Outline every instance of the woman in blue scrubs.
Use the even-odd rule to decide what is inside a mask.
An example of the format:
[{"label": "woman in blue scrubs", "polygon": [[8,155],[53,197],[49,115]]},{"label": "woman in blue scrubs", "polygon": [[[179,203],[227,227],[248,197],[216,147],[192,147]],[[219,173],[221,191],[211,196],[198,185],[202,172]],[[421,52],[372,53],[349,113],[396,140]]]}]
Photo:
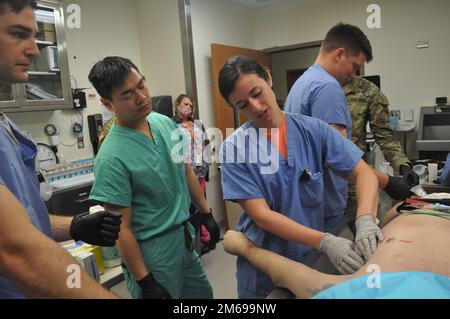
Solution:
[{"label": "woman in blue scrubs", "polygon": [[[327,199],[323,197],[324,189],[322,173],[326,166],[345,178],[356,182],[358,205],[358,217],[363,216],[366,221],[357,230],[356,241],[361,244],[361,251],[375,251],[377,239],[382,240],[382,235],[375,223],[378,200],[378,183],[375,174],[361,159],[362,152],[323,121],[301,115],[282,112],[276,102],[270,75],[257,61],[241,56],[229,59],[220,71],[219,80],[220,92],[230,105],[249,120],[226,139],[221,148],[222,170],[222,184],[224,199],[238,202],[243,210],[236,228],[242,232],[256,245],[297,261],[301,262],[312,248],[317,249],[327,254],[331,261],[341,273],[353,273],[364,264],[363,257],[355,251],[355,245],[349,240],[323,232],[324,220],[323,203]],[[275,286],[271,280],[242,257],[237,258],[238,298],[265,298]]]}]

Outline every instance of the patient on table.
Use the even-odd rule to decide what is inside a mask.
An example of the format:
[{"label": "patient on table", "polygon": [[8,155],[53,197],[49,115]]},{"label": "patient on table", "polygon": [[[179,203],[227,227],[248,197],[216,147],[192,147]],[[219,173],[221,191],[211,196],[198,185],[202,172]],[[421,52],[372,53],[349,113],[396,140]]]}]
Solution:
[{"label": "patient on table", "polygon": [[426,210],[427,214],[422,210],[416,210],[406,213],[397,213],[395,206],[385,216],[380,226],[384,235],[384,241],[380,242],[378,248],[362,268],[352,275],[331,275],[319,272],[309,267],[253,245],[242,233],[234,231],[228,231],[224,238],[224,248],[228,253],[244,257],[256,267],[268,275],[277,287],[287,288],[299,298],[450,298],[450,214],[432,212],[441,216],[430,215],[430,210]]}]

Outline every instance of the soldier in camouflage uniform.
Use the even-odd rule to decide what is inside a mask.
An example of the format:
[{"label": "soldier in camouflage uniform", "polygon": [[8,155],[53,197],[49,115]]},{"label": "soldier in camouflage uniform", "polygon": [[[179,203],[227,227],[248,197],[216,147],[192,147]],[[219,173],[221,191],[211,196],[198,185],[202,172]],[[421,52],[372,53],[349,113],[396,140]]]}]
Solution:
[{"label": "soldier in camouflage uniform", "polygon": [[[388,102],[387,98],[375,84],[361,77],[355,76],[352,80],[343,87],[352,119],[352,133],[351,140],[361,149],[366,152],[366,127],[368,122],[375,138],[375,141],[379,146],[386,160],[391,163],[395,171],[406,177],[411,183],[416,184],[416,177],[410,174],[414,174],[411,170],[412,164],[403,151],[401,145],[390,126],[389,117]],[[355,187],[352,183],[349,187],[349,196],[347,208],[347,212],[354,216],[356,205],[356,196]],[[365,153],[364,160],[367,160],[367,153]]]},{"label": "soldier in camouflage uniform", "polygon": [[389,124],[389,118],[388,101],[386,97],[376,85],[366,79],[355,76],[353,80],[344,86],[344,90],[352,120],[352,135],[351,140],[364,151],[366,150],[366,127],[368,122],[375,137],[375,141],[379,145],[386,160],[390,162],[396,172],[400,172],[400,166],[403,165],[411,166],[411,163],[404,153],[400,144]]},{"label": "soldier in camouflage uniform", "polygon": [[101,146],[109,132],[111,128],[115,122],[116,118],[114,115],[112,118],[105,123],[99,136],[98,145],[99,150]]}]

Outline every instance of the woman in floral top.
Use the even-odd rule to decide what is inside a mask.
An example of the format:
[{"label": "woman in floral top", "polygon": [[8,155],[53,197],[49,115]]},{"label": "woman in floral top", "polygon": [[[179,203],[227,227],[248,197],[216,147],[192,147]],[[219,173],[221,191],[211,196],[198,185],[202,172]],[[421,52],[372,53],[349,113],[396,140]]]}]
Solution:
[{"label": "woman in floral top", "polygon": [[184,151],[185,162],[189,163],[197,176],[198,176],[199,182],[204,193],[206,193],[206,188],[205,183],[208,175],[209,165],[207,147],[209,143],[208,137],[204,130],[203,125],[200,120],[194,120],[193,116],[194,112],[194,106],[191,98],[184,94],[182,94],[175,100],[174,107],[174,120],[185,133],[189,139],[189,147]]},{"label": "woman in floral top", "polygon": [[[184,152],[184,159],[186,163],[189,163],[194,172],[197,176],[203,193],[206,194],[206,182],[208,178],[209,166],[209,153],[208,149],[209,141],[207,135],[204,130],[203,123],[199,120],[194,120],[193,116],[195,109],[191,98],[184,94],[180,94],[174,103],[174,120],[183,131],[189,139],[188,148]],[[199,224],[196,220],[196,213],[195,208],[191,203],[190,211],[191,217],[191,221],[196,229],[196,233],[200,230],[200,237],[201,245],[196,248],[201,255],[208,252],[215,247],[210,245],[210,236],[204,225]]]}]

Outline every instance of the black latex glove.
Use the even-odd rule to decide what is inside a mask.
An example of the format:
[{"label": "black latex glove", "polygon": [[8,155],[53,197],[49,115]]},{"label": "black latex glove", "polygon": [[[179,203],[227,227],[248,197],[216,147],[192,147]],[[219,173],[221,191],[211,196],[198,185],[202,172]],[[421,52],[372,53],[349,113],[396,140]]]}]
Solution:
[{"label": "black latex glove", "polygon": [[198,232],[201,224],[201,219],[200,212],[196,210],[193,214],[191,214],[188,220],[194,228],[196,233]]},{"label": "black latex glove", "polygon": [[395,177],[389,176],[389,180],[387,186],[383,189],[392,199],[397,200],[403,200],[411,196],[413,194],[410,191],[411,186],[410,185],[404,178],[400,177]]},{"label": "black latex glove", "polygon": [[211,238],[210,243],[209,242],[210,249],[214,249],[217,242],[219,241],[220,237],[220,230],[218,225],[214,219],[212,212],[210,213],[200,213],[199,216],[200,220],[200,224],[202,224],[205,226],[209,233]]},{"label": "black latex glove", "polygon": [[163,286],[158,283],[151,273],[150,273],[142,279],[138,281],[137,282],[140,287],[142,291],[142,298],[145,299],[172,299],[171,295],[169,293]]},{"label": "black latex glove", "polygon": [[419,177],[412,169],[409,165],[401,165],[400,168],[400,173],[410,186],[410,188],[419,184]]},{"label": "black latex glove", "polygon": [[76,241],[80,240],[91,245],[106,246],[113,247],[119,236],[121,219],[122,214],[118,212],[101,211],[96,213],[91,214],[87,213],[75,216],[72,220],[70,228],[70,236]]}]

